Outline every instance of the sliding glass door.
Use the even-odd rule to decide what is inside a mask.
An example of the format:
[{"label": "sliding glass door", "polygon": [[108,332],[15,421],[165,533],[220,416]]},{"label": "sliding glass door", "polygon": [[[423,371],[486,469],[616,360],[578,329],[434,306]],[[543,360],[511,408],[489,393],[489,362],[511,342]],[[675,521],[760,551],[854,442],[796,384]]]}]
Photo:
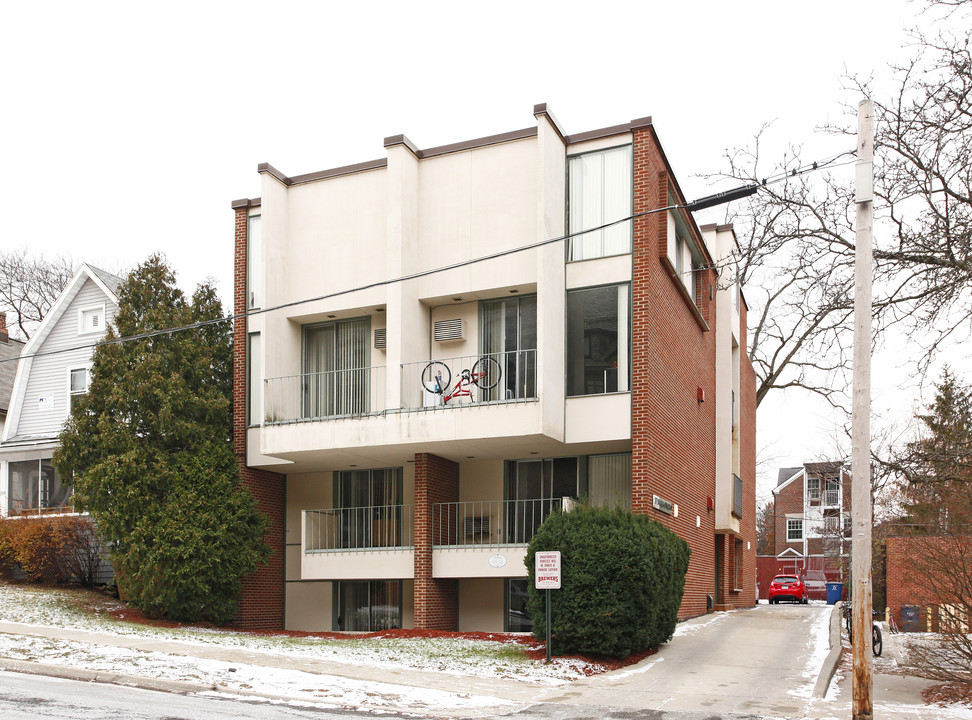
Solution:
[{"label": "sliding glass door", "polygon": [[485,301],[481,305],[481,332],[480,343],[481,353],[494,358],[502,367],[502,375],[499,384],[487,392],[489,400],[510,400],[536,397],[537,353],[537,300],[536,295]]},{"label": "sliding glass door", "polygon": [[370,321],[367,317],[308,326],[304,331],[303,376],[304,406],[304,418],[312,418],[365,413],[369,408],[369,345]]}]

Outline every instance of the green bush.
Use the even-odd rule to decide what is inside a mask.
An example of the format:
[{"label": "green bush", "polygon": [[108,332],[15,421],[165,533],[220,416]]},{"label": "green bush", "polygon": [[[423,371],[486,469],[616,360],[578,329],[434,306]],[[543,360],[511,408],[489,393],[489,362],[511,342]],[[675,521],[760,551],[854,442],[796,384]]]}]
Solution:
[{"label": "green bush", "polygon": [[536,552],[560,550],[562,563],[562,588],[551,592],[551,651],[555,654],[583,653],[619,657],[666,642],[673,636],[683,592],[690,551],[686,542],[665,527],[647,517],[622,510],[581,506],[568,513],[554,513],[547,518],[529,545],[526,560],[529,594],[527,609],[533,619],[535,636],[542,640],[546,637],[545,591],[536,590],[533,582]]}]

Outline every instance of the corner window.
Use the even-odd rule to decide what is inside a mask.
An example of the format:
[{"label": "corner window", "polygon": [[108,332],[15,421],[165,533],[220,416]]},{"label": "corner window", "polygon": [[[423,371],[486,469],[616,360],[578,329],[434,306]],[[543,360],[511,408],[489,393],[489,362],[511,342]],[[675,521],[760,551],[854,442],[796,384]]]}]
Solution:
[{"label": "corner window", "polygon": [[803,519],[787,519],[787,542],[800,541],[803,539]]},{"label": "corner window", "polygon": [[632,146],[624,146],[569,157],[567,161],[568,183],[568,231],[571,236],[568,245],[568,262],[629,253],[632,247],[632,223],[630,219],[605,228],[591,230],[632,216],[633,197]]},{"label": "corner window", "polygon": [[86,334],[103,333],[105,329],[105,319],[106,309],[104,305],[94,307],[86,308],[78,310],[78,334]]},{"label": "corner window", "polygon": [[262,278],[262,215],[257,215],[248,216],[246,258],[246,282],[247,294],[246,305],[247,309],[260,308],[262,300],[260,293]]},{"label": "corner window", "polygon": [[567,322],[566,343],[567,365],[567,396],[574,396],[629,391],[630,345],[630,285],[622,284],[567,291]]}]

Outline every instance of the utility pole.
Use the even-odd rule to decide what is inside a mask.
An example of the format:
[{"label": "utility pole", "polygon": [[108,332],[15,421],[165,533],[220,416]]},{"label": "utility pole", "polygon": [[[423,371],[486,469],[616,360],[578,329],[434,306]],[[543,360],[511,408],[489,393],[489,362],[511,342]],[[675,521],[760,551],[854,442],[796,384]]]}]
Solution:
[{"label": "utility pole", "polygon": [[872,522],[870,457],[870,372],[871,350],[873,178],[874,105],[872,100],[866,99],[859,104],[856,174],[856,228],[852,437],[852,647],[853,653],[852,720],[873,720],[873,694],[871,644],[872,606],[871,560],[871,532]]}]

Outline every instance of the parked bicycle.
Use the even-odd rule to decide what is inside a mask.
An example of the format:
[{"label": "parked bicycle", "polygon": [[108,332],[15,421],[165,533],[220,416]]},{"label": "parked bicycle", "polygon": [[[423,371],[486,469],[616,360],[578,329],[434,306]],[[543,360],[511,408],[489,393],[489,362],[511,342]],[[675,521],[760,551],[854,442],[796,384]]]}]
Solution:
[{"label": "parked bicycle", "polygon": [[454,398],[472,397],[471,385],[484,390],[493,388],[499,383],[501,376],[501,366],[494,358],[483,356],[473,364],[472,368],[462,370],[454,386],[449,391],[449,385],[451,381],[451,372],[447,365],[439,361],[432,361],[423,370],[421,378],[424,389],[429,392],[442,395],[444,405]]},{"label": "parked bicycle", "polygon": [[[873,617],[878,614],[872,610],[872,652],[875,657],[880,657],[883,649],[883,641],[881,629],[878,623],[873,622]],[[849,640],[852,642],[852,606],[850,601],[845,601],[842,606],[842,613],[845,623]]]}]

